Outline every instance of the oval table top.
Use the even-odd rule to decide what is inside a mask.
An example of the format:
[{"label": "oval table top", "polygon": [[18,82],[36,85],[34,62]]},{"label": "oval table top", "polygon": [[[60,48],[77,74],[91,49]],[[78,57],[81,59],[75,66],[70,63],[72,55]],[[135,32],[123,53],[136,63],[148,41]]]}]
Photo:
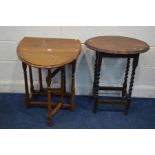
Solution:
[{"label": "oval table top", "polygon": [[50,38],[39,38],[29,37],[25,37],[20,43],[18,46],[17,50],[17,54],[20,60],[25,63],[34,67],[43,68],[52,68],[59,67],[72,62],[73,61],[79,56],[81,48],[81,45],[79,40],[71,39]]},{"label": "oval table top", "polygon": [[91,49],[100,52],[102,52],[110,54],[136,54],[145,52],[149,49],[149,45],[143,41],[136,39],[127,37],[119,36],[98,36],[100,37],[95,37],[87,40],[85,43],[86,46]]}]

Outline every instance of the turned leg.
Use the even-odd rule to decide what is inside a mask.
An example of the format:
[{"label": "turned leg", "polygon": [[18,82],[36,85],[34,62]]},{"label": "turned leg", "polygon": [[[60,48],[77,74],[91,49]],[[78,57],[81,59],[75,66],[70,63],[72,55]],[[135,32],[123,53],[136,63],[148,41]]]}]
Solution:
[{"label": "turned leg", "polygon": [[38,70],[39,79],[40,91],[44,90],[43,89],[42,78],[42,72],[40,68]]},{"label": "turned leg", "polygon": [[76,65],[76,61],[72,62],[72,66],[71,64],[72,68],[72,73],[71,86],[71,91],[70,104],[70,110],[73,111],[74,111],[75,95],[75,71]]},{"label": "turned leg", "polygon": [[130,65],[130,58],[127,58],[127,62],[125,74],[124,80],[122,93],[122,97],[126,97],[127,93],[127,84],[129,71]]},{"label": "turned leg", "polygon": [[94,104],[94,109],[93,110],[95,114],[97,112],[98,102],[98,98],[99,86],[100,72],[102,61],[102,56],[100,56],[99,52],[96,51],[96,55],[95,66],[94,77],[93,90]]},{"label": "turned leg", "polygon": [[66,96],[66,67],[64,65],[64,92]]},{"label": "turned leg", "polygon": [[65,66],[61,67],[61,102],[64,103],[65,87]]},{"label": "turned leg", "polygon": [[48,69],[48,74],[46,79],[47,85],[47,96],[48,102],[47,100],[48,104],[48,125],[51,126],[52,122],[52,118],[51,114],[52,106],[53,103],[51,97],[51,85],[50,87],[51,83],[51,69]]},{"label": "turned leg", "polygon": [[137,68],[139,58],[139,54],[135,55],[135,57],[133,58],[132,69],[132,70],[130,82],[128,94],[127,98],[128,102],[125,108],[125,111],[124,112],[126,116],[128,113],[129,107],[130,109],[131,99],[132,93],[134,81],[136,68]]},{"label": "turned leg", "polygon": [[32,94],[34,91],[33,79],[32,68],[33,67],[29,66],[29,70],[30,82],[30,88]]},{"label": "turned leg", "polygon": [[28,84],[27,71],[27,65],[24,63],[22,63],[24,76],[25,88],[25,99],[26,107],[28,108],[30,105],[29,92]]}]

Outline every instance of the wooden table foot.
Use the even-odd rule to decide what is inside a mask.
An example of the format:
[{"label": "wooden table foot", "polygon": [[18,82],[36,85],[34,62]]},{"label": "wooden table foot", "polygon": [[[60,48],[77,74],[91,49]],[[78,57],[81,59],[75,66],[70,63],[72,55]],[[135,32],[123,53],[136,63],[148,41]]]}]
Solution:
[{"label": "wooden table foot", "polygon": [[52,118],[50,117],[48,117],[48,126],[51,127],[52,125]]}]

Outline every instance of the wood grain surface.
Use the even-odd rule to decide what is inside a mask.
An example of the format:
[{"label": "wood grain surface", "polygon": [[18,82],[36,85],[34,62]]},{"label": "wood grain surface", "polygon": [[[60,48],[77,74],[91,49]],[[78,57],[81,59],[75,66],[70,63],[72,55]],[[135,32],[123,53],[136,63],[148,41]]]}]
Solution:
[{"label": "wood grain surface", "polygon": [[34,67],[43,68],[52,68],[59,67],[72,62],[73,61],[79,56],[81,48],[80,41],[78,40],[73,39],[69,39],[49,38],[39,38],[29,37],[25,37],[20,43],[18,46],[17,50],[17,54],[20,60],[25,63]]},{"label": "wood grain surface", "polygon": [[127,37],[119,36],[98,36],[100,37],[95,37],[90,39],[85,42],[85,45],[89,48],[93,50],[106,53],[115,54],[136,54],[145,52],[149,49],[149,45],[143,41],[136,39]]}]

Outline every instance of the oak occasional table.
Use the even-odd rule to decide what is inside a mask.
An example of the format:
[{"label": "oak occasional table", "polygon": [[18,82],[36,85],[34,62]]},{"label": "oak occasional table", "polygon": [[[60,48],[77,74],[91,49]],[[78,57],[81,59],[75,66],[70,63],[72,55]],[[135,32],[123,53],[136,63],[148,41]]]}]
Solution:
[{"label": "oak occasional table", "polygon": [[[131,98],[136,68],[138,64],[139,56],[140,54],[145,52],[149,50],[149,45],[143,41],[132,38],[125,37],[121,36],[99,36],[101,37],[96,37],[89,39],[85,42],[85,45],[89,48],[96,51],[95,69],[94,76],[93,90],[94,104],[94,108],[93,110],[96,114],[97,110],[98,104],[121,104],[125,105],[125,108],[124,113],[127,114],[131,103]],[[99,86],[100,74],[101,66],[103,57],[116,58],[126,58],[127,62],[123,86],[119,87],[105,86]],[[121,99],[103,99],[99,98],[99,92],[100,90],[104,90],[109,91],[113,90],[117,91],[121,91],[122,93]],[[132,58],[132,64],[131,76],[130,80],[129,85],[128,87],[128,78],[131,60]]]},{"label": "oak occasional table", "polygon": [[[75,80],[75,74],[76,60],[80,53],[81,46],[79,40],[69,39],[40,38],[26,37],[25,37],[20,43],[17,49],[17,54],[22,63],[24,74],[25,85],[26,101],[26,105],[27,107],[34,106],[47,106],[48,108],[48,123],[49,127],[51,125],[53,116],[57,113],[60,108],[69,109],[72,111],[74,110],[74,104],[75,88],[74,84]],[[65,64],[70,64],[72,69],[71,86],[71,91],[70,93],[66,92]],[[61,84],[60,88],[52,88],[51,85],[52,78],[59,72],[61,72]],[[34,81],[33,76],[32,67],[37,68],[38,72],[39,89],[34,88]],[[39,102],[33,101],[33,97],[38,94],[40,95],[42,94],[47,95],[47,102]],[[47,69],[47,75],[46,79],[47,87],[44,88],[43,83],[42,69]],[[59,103],[55,103],[52,99],[52,95],[57,95],[61,97],[61,101]],[[69,95],[70,99],[70,103],[67,103],[69,104],[64,103],[64,97]],[[27,72],[27,68],[29,68],[29,80],[28,77]]]}]

